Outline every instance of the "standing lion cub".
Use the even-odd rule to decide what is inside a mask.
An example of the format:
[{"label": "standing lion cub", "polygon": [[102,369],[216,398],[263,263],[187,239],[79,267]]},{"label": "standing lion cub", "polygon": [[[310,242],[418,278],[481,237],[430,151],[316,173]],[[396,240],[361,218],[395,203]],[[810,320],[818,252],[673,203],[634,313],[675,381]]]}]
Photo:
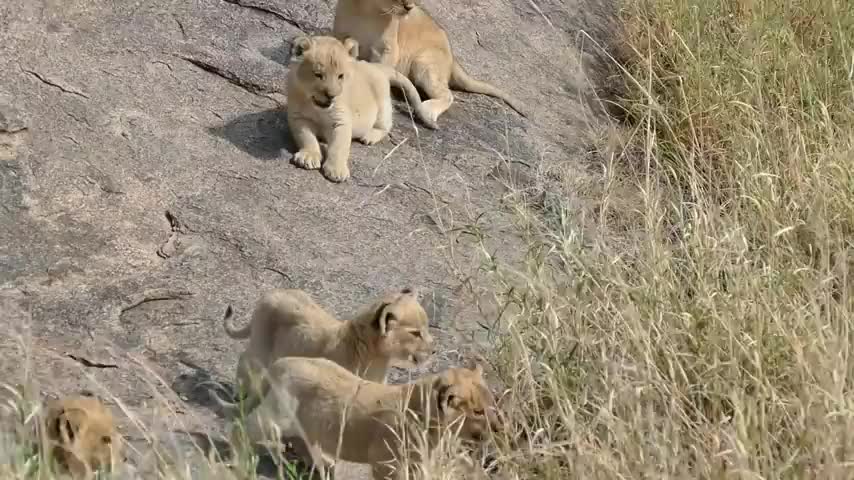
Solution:
[{"label": "standing lion cub", "polygon": [[404,90],[418,117],[430,128],[436,128],[435,122],[423,104],[415,87],[405,76],[387,66],[357,60],[358,44],[354,39],[344,39],[343,43],[335,38],[324,36],[301,36],[294,41],[291,56],[296,65],[291,67],[288,76],[288,104],[287,113],[290,130],[299,149],[293,158],[294,164],[307,169],[321,169],[322,154],[318,138],[326,140],[328,144],[326,159],[322,164],[322,171],[329,180],[340,183],[351,176],[348,164],[352,138],[369,145],[376,144],[386,137],[393,125],[390,85],[394,85]]},{"label": "standing lion cub", "polygon": [[354,38],[360,45],[359,58],[391,66],[406,76],[430,98],[423,102],[430,115],[430,119],[434,121],[452,105],[453,97],[449,88],[488,95],[501,99],[522,116],[526,116],[519,101],[491,84],[471,78],[454,58],[447,34],[415,0],[338,0],[332,31],[337,39]]},{"label": "standing lion cub", "polygon": [[[311,455],[321,461],[319,467],[324,468],[325,459],[333,456],[345,461],[372,465],[373,480],[392,478],[407,478],[400,462],[404,455],[415,455],[421,452],[401,442],[407,411],[418,419],[422,428],[426,428],[428,448],[434,447],[445,428],[455,429],[464,441],[476,444],[486,441],[492,434],[503,430],[503,422],[494,398],[484,380],[482,369],[452,368],[439,374],[424,377],[412,383],[391,385],[372,382],[358,377],[330,360],[319,358],[289,357],[277,360],[270,368],[270,388],[258,407],[249,414],[244,425],[251,444],[265,443],[269,439],[276,445],[280,438],[302,438],[305,443],[320,450],[319,455]],[[238,424],[232,427],[231,436],[236,439]]]},{"label": "standing lion cub", "polygon": [[[305,291],[294,289],[273,289],[263,294],[257,302],[250,322],[239,330],[229,325],[233,311],[229,305],[223,318],[223,326],[227,334],[234,339],[250,338],[248,347],[240,356],[237,367],[237,385],[240,392],[254,398],[253,394],[259,391],[263,394],[267,387],[264,370],[278,358],[291,356],[328,358],[358,376],[378,382],[384,382],[390,366],[413,367],[425,362],[433,353],[434,343],[429,330],[428,316],[418,301],[417,294],[409,289],[386,294],[376,301],[364,307],[351,319],[342,321],[335,318],[319,305]],[[232,416],[239,411],[239,406],[219,400],[220,405]],[[252,402],[247,402],[246,409],[252,409]]]}]

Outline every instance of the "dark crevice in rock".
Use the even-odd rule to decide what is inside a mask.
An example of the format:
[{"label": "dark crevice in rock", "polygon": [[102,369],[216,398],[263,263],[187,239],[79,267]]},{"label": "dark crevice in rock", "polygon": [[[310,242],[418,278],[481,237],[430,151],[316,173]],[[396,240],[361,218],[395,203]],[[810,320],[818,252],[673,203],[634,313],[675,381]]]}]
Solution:
[{"label": "dark crevice in rock", "polygon": [[84,357],[68,354],[67,356],[72,359],[76,361],[86,367],[96,368],[103,369],[119,368],[118,365],[112,364],[108,364],[96,362],[89,360]]},{"label": "dark crevice in rock", "polygon": [[277,11],[257,5],[246,3],[242,0],[222,0],[227,3],[268,14],[276,17],[279,19],[304,32],[309,32],[315,30]]},{"label": "dark crevice in rock", "polygon": [[21,68],[22,71],[29,74],[33,76],[43,83],[53,87],[57,88],[63,92],[74,95],[84,98],[89,99],[90,97],[85,93],[79,90],[72,87],[68,87],[61,84],[53,80],[49,79],[43,75],[39,73],[34,71]]},{"label": "dark crevice in rock", "polygon": [[226,69],[218,67],[203,60],[187,56],[179,55],[175,56],[190,63],[200,69],[218,76],[226,80],[230,83],[252,94],[273,100],[265,95],[265,93],[279,93],[272,89],[246,80],[240,77],[236,74]]}]

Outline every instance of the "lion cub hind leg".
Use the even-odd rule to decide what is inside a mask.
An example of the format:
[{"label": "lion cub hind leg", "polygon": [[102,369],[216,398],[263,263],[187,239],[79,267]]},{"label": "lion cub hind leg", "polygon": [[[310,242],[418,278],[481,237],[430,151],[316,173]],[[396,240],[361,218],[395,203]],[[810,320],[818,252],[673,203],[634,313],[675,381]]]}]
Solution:
[{"label": "lion cub hind leg", "polygon": [[298,406],[298,400],[278,387],[269,389],[257,407],[246,416],[244,427],[248,439],[252,445],[261,444],[266,445],[270,443],[276,445],[282,437],[301,437],[298,426],[295,413]]},{"label": "lion cub hind leg", "polygon": [[429,62],[417,61],[412,64],[410,75],[414,84],[419,87],[425,92],[429,99],[423,102],[423,106],[431,121],[435,123],[440,115],[442,115],[452,104],[454,99],[448,85],[449,75],[440,73],[435,66],[430,65]]},{"label": "lion cub hind leg", "polygon": [[[331,458],[323,452],[319,445],[307,443],[305,435],[299,423],[297,412],[299,405],[299,399],[290,393],[286,385],[279,385],[269,390],[257,408],[248,415],[245,421],[245,433],[251,445],[263,445],[272,450],[283,448],[281,440],[288,439],[302,445],[295,449],[300,457],[316,466],[320,472],[322,478],[326,478],[326,470],[328,466],[334,463]],[[237,431],[233,431],[232,438],[236,438]]]},{"label": "lion cub hind leg", "polygon": [[372,145],[380,142],[387,136],[391,129],[393,124],[392,113],[392,106],[389,95],[385,96],[387,97],[379,99],[378,104],[379,111],[374,126],[362,137],[358,140],[367,145]]}]

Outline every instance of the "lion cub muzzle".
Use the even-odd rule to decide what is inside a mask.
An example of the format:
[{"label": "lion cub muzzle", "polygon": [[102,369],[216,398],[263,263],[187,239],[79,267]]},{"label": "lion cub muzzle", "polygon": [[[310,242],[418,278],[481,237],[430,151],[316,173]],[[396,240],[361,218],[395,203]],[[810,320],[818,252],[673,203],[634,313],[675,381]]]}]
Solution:
[{"label": "lion cub muzzle", "polygon": [[312,99],[316,106],[322,109],[327,109],[331,107],[333,103],[334,99],[337,95],[333,94],[329,89],[325,89],[312,96]]}]

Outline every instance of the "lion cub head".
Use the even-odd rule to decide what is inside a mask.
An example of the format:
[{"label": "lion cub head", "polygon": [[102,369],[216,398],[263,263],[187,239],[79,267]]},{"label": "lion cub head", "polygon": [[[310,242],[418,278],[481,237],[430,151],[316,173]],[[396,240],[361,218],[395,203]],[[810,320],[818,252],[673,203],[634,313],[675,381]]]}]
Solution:
[{"label": "lion cub head", "polygon": [[294,40],[291,50],[291,62],[297,63],[295,75],[297,85],[289,85],[289,88],[298,88],[311,98],[312,102],[319,108],[324,109],[331,107],[337,98],[343,91],[344,85],[352,74],[353,63],[359,52],[358,43],[353,39],[348,38],[343,43],[335,38],[327,36],[300,36]]},{"label": "lion cub head", "polygon": [[369,316],[371,323],[370,327],[375,333],[375,348],[380,354],[391,359],[396,366],[410,368],[424,363],[434,352],[434,340],[429,331],[429,322],[427,314],[419,302],[417,293],[410,289],[404,289],[399,292],[385,295],[373,307],[373,314]]},{"label": "lion cub head", "polygon": [[404,15],[419,5],[416,0],[366,0],[365,3],[372,4],[378,10],[384,14],[389,15],[397,15],[401,16]]},{"label": "lion cub head", "polygon": [[61,467],[68,469],[75,478],[91,478],[93,471],[102,468],[111,466],[114,460],[123,460],[121,439],[116,430],[112,414],[108,408],[95,397],[85,396],[70,396],[51,401],[46,405],[45,430],[54,457]]},{"label": "lion cub head", "polygon": [[476,442],[481,442],[495,432],[503,431],[503,423],[494,397],[484,380],[482,367],[478,364],[474,369],[456,368],[449,369],[438,375],[433,385],[440,419],[444,425],[452,425],[456,429],[461,421],[460,436],[465,440]]}]

